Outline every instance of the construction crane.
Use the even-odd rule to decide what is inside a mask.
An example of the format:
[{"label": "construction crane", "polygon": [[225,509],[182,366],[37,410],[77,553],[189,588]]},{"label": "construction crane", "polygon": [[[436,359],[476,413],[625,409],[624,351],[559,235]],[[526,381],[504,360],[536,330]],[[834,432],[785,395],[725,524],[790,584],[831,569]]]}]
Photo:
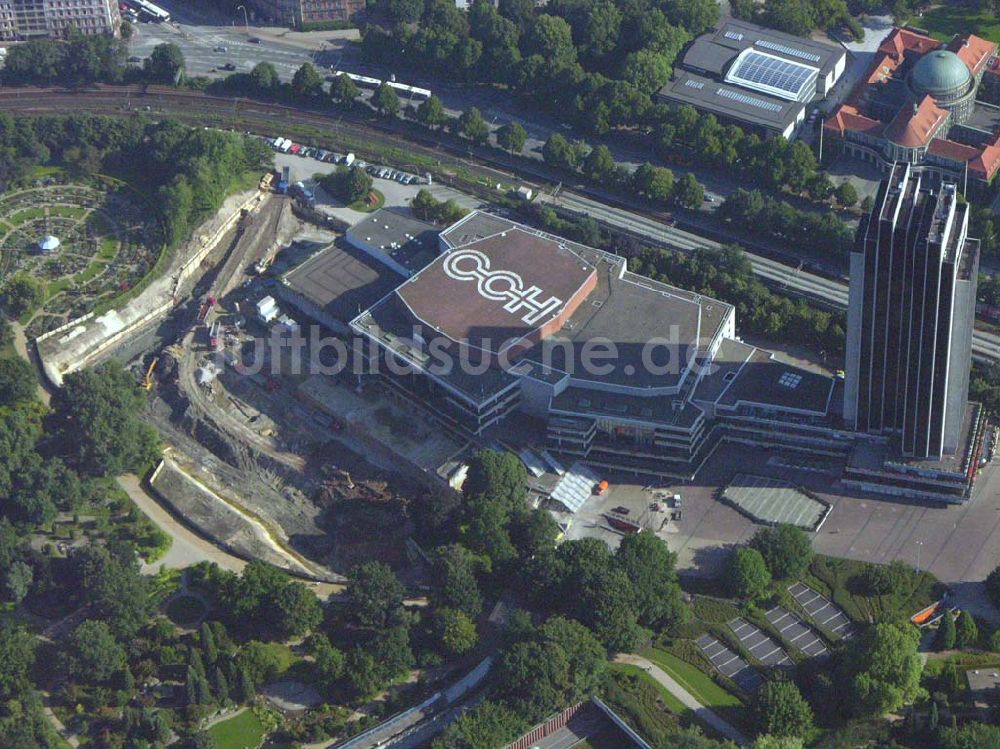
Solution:
[{"label": "construction crane", "polygon": [[159,357],[154,357],[154,358],[148,368],[144,379],[143,386],[146,391],[151,391],[154,385],[153,373],[159,361]]}]

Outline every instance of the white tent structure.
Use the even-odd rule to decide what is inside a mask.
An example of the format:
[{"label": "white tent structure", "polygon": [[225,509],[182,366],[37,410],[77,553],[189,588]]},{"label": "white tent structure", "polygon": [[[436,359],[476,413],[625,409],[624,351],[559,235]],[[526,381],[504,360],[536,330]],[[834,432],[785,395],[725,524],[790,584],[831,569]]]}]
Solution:
[{"label": "white tent structure", "polygon": [[39,240],[38,245],[40,251],[46,254],[54,252],[60,247],[60,240],[56,237],[52,235],[47,235]]}]

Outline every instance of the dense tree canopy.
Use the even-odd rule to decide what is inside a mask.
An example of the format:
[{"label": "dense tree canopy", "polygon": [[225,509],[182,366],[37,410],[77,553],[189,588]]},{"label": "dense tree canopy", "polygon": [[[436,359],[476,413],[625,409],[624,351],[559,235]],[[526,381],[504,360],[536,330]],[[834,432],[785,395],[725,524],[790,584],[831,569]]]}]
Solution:
[{"label": "dense tree canopy", "polygon": [[145,62],[145,72],[149,79],[155,82],[172,84],[177,82],[183,73],[185,62],[183,53],[179,47],[172,43],[163,43],[155,46]]},{"label": "dense tree canopy", "polygon": [[67,375],[59,395],[60,409],[64,419],[62,437],[67,453],[71,454],[79,470],[94,475],[115,475],[130,471],[140,472],[151,465],[159,453],[158,438],[154,430],[139,420],[138,416],[145,406],[146,394],[138,386],[133,376],[117,362],[109,361],[100,365],[95,369],[85,369]]},{"label": "dense tree canopy", "polygon": [[769,588],[771,581],[771,576],[763,557],[757,549],[744,547],[734,550],[730,558],[727,578],[730,591],[737,597],[745,599],[754,599],[764,594]]},{"label": "dense tree canopy", "polygon": [[790,579],[800,576],[805,572],[813,558],[813,553],[810,539],[800,528],[786,524],[781,524],[774,527],[762,528],[756,532],[750,543],[753,548],[760,552],[773,577],[779,579]]},{"label": "dense tree canopy", "polygon": [[920,639],[919,631],[910,624],[898,624],[878,623],[869,628],[864,635],[851,642],[847,661],[853,709],[858,715],[880,715],[899,708],[914,698],[920,689],[919,681],[922,665],[917,651]]},{"label": "dense tree canopy", "polygon": [[809,735],[813,724],[812,710],[793,682],[782,680],[766,681],[754,697],[752,708],[755,725],[759,733],[779,737],[801,738]]},{"label": "dense tree canopy", "polygon": [[399,620],[402,614],[402,605],[404,594],[404,588],[390,567],[382,562],[369,561],[360,564],[353,568],[350,575],[349,593],[353,599],[352,616],[360,625],[382,629]]}]

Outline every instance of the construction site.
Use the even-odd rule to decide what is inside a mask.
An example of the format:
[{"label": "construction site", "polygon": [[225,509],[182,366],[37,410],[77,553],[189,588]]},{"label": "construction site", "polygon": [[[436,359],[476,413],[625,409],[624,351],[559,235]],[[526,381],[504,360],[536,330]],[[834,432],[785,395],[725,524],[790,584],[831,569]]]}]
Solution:
[{"label": "construction site", "polygon": [[465,444],[412,419],[399,404],[376,387],[361,387],[348,375],[333,377],[309,373],[312,356],[307,340],[302,348],[268,345],[278,337],[300,332],[299,312],[273,299],[278,276],[342,241],[340,234],[300,211],[291,197],[271,191],[270,180],[262,180],[259,200],[252,201],[201,262],[203,274],[163,321],[128,338],[113,353],[131,361],[136,376],[151,395],[146,418],[160,431],[168,450],[149,484],[160,500],[197,532],[240,557],[263,559],[305,578],[335,583],[344,581],[342,573],[359,561],[379,558],[413,579],[421,574],[419,566],[410,569],[406,540],[411,534],[408,507],[414,498],[433,489],[446,490],[434,471],[466,448]]}]

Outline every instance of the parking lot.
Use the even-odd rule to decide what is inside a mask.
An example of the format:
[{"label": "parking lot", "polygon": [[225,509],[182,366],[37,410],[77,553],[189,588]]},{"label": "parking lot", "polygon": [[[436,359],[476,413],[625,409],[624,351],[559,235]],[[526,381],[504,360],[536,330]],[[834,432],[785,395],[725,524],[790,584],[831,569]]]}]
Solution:
[{"label": "parking lot", "polygon": [[798,603],[806,612],[812,620],[830,632],[839,636],[843,639],[850,639],[854,634],[851,622],[841,609],[820,594],[802,583],[794,583],[788,590]]},{"label": "parking lot", "polygon": [[756,626],[742,618],[737,618],[728,622],[729,629],[739,638],[742,645],[750,654],[764,665],[774,667],[792,665],[792,661],[779,644]]},{"label": "parking lot", "polygon": [[774,627],[785,641],[800,652],[809,657],[819,657],[827,654],[828,650],[822,639],[806,624],[782,607],[776,606],[766,612],[765,616],[770,624]]},{"label": "parking lot", "polygon": [[746,692],[754,692],[761,685],[763,677],[741,657],[720,642],[717,638],[706,634],[697,640],[698,647],[720,673],[731,679]]}]

